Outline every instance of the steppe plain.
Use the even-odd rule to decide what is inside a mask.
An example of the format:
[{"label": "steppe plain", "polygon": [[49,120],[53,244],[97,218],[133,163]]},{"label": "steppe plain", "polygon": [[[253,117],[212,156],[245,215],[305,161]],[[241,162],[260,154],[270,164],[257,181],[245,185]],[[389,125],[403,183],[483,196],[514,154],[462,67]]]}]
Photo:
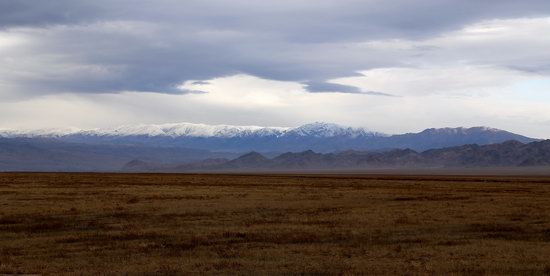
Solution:
[{"label": "steppe plain", "polygon": [[208,274],[375,275],[550,275],[550,177],[542,176],[365,175],[339,174],[130,174],[1,173],[0,178],[0,274],[83,275],[159,275]]}]

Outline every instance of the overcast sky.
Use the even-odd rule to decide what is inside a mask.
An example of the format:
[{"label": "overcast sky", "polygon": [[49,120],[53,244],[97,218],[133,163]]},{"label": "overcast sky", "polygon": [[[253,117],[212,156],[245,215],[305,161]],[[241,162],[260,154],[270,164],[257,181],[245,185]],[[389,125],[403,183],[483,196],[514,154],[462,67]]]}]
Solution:
[{"label": "overcast sky", "polygon": [[541,138],[550,138],[550,1],[546,0],[288,0],[267,1],[248,0],[0,0],[0,128],[105,127],[127,124],[181,122],[273,126],[294,126],[315,121],[324,121],[367,128],[388,133],[416,132],[428,127],[491,126]]}]

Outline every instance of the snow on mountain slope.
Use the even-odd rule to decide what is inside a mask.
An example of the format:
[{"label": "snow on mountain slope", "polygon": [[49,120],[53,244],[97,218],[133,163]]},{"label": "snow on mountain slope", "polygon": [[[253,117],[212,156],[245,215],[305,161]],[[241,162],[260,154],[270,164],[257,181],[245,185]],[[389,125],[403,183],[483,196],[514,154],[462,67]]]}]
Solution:
[{"label": "snow on mountain slope", "polygon": [[504,131],[499,129],[483,126],[479,127],[475,127],[469,128],[462,127],[452,128],[431,128],[427,129],[420,133],[433,134],[438,134],[455,135],[460,134],[465,135],[479,133],[501,133],[506,131]]},{"label": "snow on mountain slope", "polygon": [[212,125],[185,123],[168,124],[123,126],[111,128],[83,130],[69,129],[50,129],[31,131],[0,131],[0,137],[15,138],[19,137],[38,138],[55,138],[60,141],[74,143],[99,144],[136,145],[158,147],[173,147],[230,152],[245,152],[254,150],[264,152],[286,152],[312,150],[319,152],[327,152],[342,151],[351,149],[362,150],[411,149],[418,151],[471,144],[485,145],[514,140],[524,143],[532,142],[537,140],[505,131],[486,127],[428,129],[418,133],[411,133],[395,135],[387,135],[362,128],[347,127],[329,123],[316,122],[293,128],[248,126]]},{"label": "snow on mountain slope", "polygon": [[24,130],[20,130],[0,129],[0,137],[9,138],[23,137],[30,138],[56,138],[74,134],[82,132],[81,130],[76,128],[46,128],[48,129]]},{"label": "snow on mountain slope", "polygon": [[370,131],[364,128],[357,128],[347,127],[331,123],[316,122],[314,123],[308,124],[295,128],[289,130],[286,134],[292,134],[300,136],[320,137],[324,138],[328,137],[343,136],[354,138],[362,136],[387,136],[384,134]]},{"label": "snow on mountain slope", "polygon": [[263,137],[268,136],[276,137],[293,135],[300,136],[325,137],[344,136],[355,138],[361,136],[383,136],[383,134],[375,132],[371,132],[363,128],[358,128],[346,127],[335,124],[317,122],[293,128],[283,127],[236,126],[226,125],[213,125],[186,123],[164,124],[156,125],[152,124],[132,125],[121,126],[112,128],[84,130],[70,129],[46,129],[27,131],[14,131],[8,130],[0,131],[0,136],[7,137],[60,137],[73,135],[92,136],[113,136],[117,137],[128,136],[141,136],[190,137],[216,137],[227,138],[257,136]]},{"label": "snow on mountain slope", "polygon": [[246,126],[216,125],[197,124],[187,123],[179,123],[175,124],[147,125],[125,126],[111,128],[90,130],[81,132],[82,135],[101,136],[158,136],[179,137],[183,136],[188,137],[223,137],[227,138],[254,135],[274,135],[276,136],[281,134],[288,128],[270,127]]}]

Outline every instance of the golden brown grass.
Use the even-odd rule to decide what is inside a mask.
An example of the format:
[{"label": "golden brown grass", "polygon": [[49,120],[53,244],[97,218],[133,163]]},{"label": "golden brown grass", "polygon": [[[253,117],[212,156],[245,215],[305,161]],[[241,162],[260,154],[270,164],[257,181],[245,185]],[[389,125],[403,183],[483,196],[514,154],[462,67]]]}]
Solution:
[{"label": "golden brown grass", "polygon": [[203,274],[324,274],[459,275],[550,275],[550,177],[466,177],[436,176],[428,177],[277,175],[38,174],[0,174],[0,274],[91,275],[172,275],[198,273]]}]

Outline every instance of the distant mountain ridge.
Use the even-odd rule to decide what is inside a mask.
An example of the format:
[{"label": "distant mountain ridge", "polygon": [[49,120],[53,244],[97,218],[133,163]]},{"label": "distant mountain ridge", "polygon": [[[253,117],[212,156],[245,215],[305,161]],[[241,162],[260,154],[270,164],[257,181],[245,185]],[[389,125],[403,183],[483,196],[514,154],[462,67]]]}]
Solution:
[{"label": "distant mountain ridge", "polygon": [[283,127],[267,127],[193,124],[189,123],[127,126],[104,129],[83,130],[69,129],[58,129],[27,131],[0,131],[0,136],[8,138],[51,138],[66,142],[90,144],[136,145],[145,146],[183,148],[213,151],[238,152],[256,151],[261,152],[279,152],[312,150],[325,153],[350,149],[376,151],[393,149],[397,148],[404,149],[408,148],[418,151],[470,144],[484,145],[514,140],[524,143],[536,141],[535,139],[505,131],[487,127],[457,128],[427,129],[421,132],[395,135],[389,135],[363,128],[348,127],[330,123],[317,122],[293,128]]},{"label": "distant mountain ridge", "polygon": [[460,127],[458,128],[430,128],[418,133],[411,133],[389,136],[387,141],[383,141],[392,148],[408,148],[421,151],[431,149],[458,146],[469,144],[485,145],[501,143],[508,141],[517,141],[523,143],[529,143],[539,140],[498,129],[486,127],[476,127],[468,128]]},{"label": "distant mountain ridge", "polygon": [[158,168],[158,164],[169,163],[185,163],[204,160],[211,158],[233,158],[239,155],[232,153],[220,153],[194,149],[176,148],[150,147],[135,145],[96,145],[64,142],[53,139],[39,138],[0,138],[0,171],[117,171],[131,160],[137,159],[142,160],[139,164],[133,164],[137,167],[151,162]]},{"label": "distant mountain ridge", "polygon": [[156,137],[160,136],[169,137],[184,137],[211,138],[213,137],[224,138],[254,136],[288,136],[292,135],[301,136],[329,137],[338,136],[348,136],[355,137],[360,136],[383,135],[385,134],[370,131],[364,128],[360,128],[346,127],[330,123],[315,122],[297,127],[271,127],[249,126],[217,125],[213,125],[186,123],[167,124],[133,125],[121,126],[112,128],[81,130],[72,128],[64,129],[46,129],[19,131],[15,130],[0,130],[0,135],[7,138],[20,137],[44,137],[57,138],[77,135],[88,136],[143,136]]},{"label": "distant mountain ridge", "polygon": [[330,153],[322,153],[311,150],[282,153],[284,154],[250,152],[244,155],[236,153],[204,151],[204,150],[136,145],[68,143],[54,139],[38,138],[0,138],[0,171],[71,171],[75,172],[98,171],[124,171],[147,172],[227,171],[300,170],[362,169],[369,168],[435,168],[458,167],[523,167],[550,166],[550,140],[532,142],[527,144],[516,141],[509,141],[497,144],[483,145],[472,144],[421,151],[409,149],[395,149],[384,151],[371,151],[349,150]]},{"label": "distant mountain ridge", "polygon": [[[422,152],[418,152],[408,149],[398,149],[385,152],[371,152],[349,151],[328,154],[316,153],[310,150],[296,153],[288,152],[270,159],[256,152],[251,152],[232,160],[220,160],[216,163],[193,163],[175,166],[168,166],[156,167],[152,164],[142,164],[141,168],[146,168],[150,171],[170,171],[174,172],[197,171],[296,171],[319,170],[355,170],[379,168],[472,168],[495,167],[509,167],[550,166],[550,139],[526,144],[516,141],[508,141],[503,143],[480,146],[481,145],[467,145],[456,147],[429,150]],[[140,162],[135,160],[124,167],[124,171],[138,171],[131,165]]]}]

